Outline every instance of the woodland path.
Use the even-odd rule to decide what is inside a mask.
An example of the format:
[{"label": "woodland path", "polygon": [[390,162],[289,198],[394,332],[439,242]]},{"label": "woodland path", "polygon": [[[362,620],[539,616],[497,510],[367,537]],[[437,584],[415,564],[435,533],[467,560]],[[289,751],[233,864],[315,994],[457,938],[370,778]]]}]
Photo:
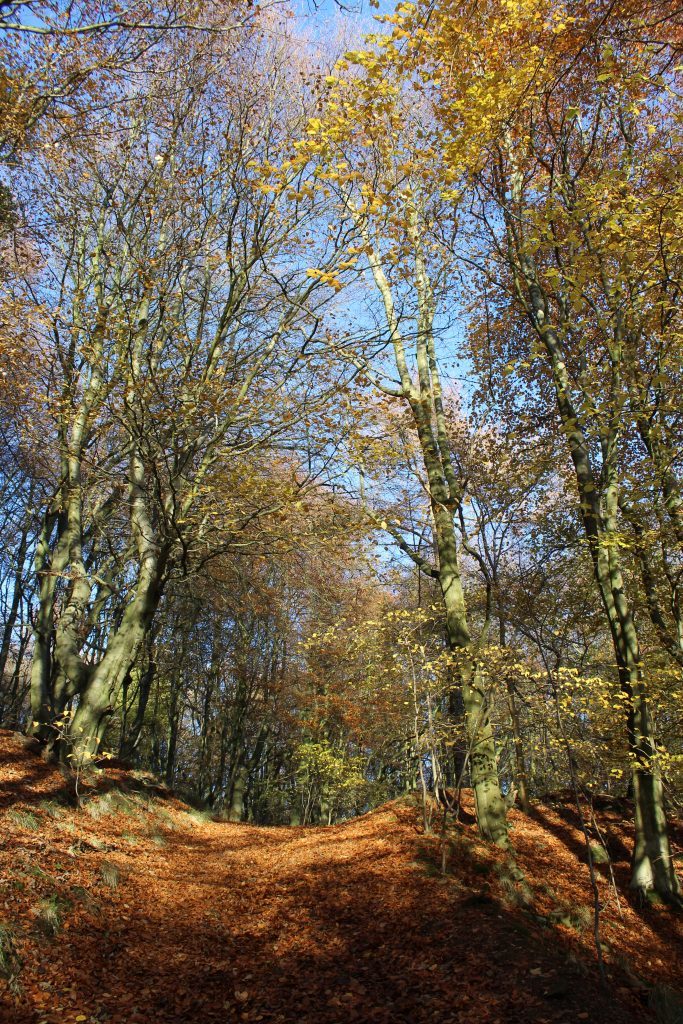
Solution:
[{"label": "woodland path", "polygon": [[186,834],[172,834],[167,847],[137,861],[134,855],[110,859],[126,862],[105,923],[63,938],[74,946],[64,994],[85,1018],[128,1024],[243,1020],[311,1024],[322,1022],[498,1022],[607,1020],[605,1003],[579,968],[566,966],[566,949],[534,940],[522,923],[505,912],[495,899],[478,898],[453,881],[440,881],[416,856],[413,812],[384,810],[349,824],[326,829],[277,829],[207,822]]},{"label": "woodland path", "polygon": [[[63,781],[35,758],[29,776],[17,758],[16,782],[0,786],[0,811],[6,824],[20,794],[26,807],[30,791],[39,830],[5,830],[0,855],[5,915],[19,923],[17,946],[23,962],[21,996],[0,1001],[0,1018],[22,1024],[209,1024],[250,1020],[286,1024],[428,1024],[500,1024],[651,1021],[644,995],[615,973],[608,992],[599,989],[588,937],[563,927],[549,927],[507,900],[499,878],[503,857],[480,843],[467,827],[453,850],[446,878],[438,871],[439,839],[422,835],[415,808],[398,801],[355,820],[329,828],[273,828],[195,820],[178,801],[158,801],[133,810],[107,805],[97,817],[71,811],[52,820],[44,802]],[[575,876],[584,885],[569,831],[560,833],[560,817],[534,824],[513,811],[520,862],[539,893],[553,866],[553,886]],[[653,972],[676,960],[672,934],[631,917],[614,923],[624,931],[624,943],[642,941]],[[70,907],[58,936],[36,935],[34,904],[51,884]],[[113,888],[102,885],[104,861],[115,865],[121,878]],[[587,901],[587,892],[574,891],[573,899]]]}]

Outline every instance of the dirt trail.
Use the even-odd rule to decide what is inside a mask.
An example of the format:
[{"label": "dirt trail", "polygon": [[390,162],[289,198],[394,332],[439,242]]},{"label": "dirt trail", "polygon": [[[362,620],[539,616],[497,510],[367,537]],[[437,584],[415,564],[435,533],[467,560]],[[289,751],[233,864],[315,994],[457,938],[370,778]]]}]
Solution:
[{"label": "dirt trail", "polygon": [[[103,795],[102,817],[72,812],[52,818],[47,805],[38,802],[55,781],[41,765],[25,783],[32,794],[37,830],[8,819],[1,856],[4,915],[14,926],[17,951],[24,961],[18,994],[4,993],[5,1020],[23,1024],[77,1024],[185,1024],[242,1021],[325,1024],[365,1021],[410,1024],[551,1022],[652,1020],[637,985],[615,976],[609,992],[600,991],[585,940],[566,928],[541,923],[538,915],[509,905],[495,879],[500,858],[468,835],[452,850],[450,874],[442,878],[435,865],[439,840],[421,837],[414,809],[398,802],[351,822],[326,829],[269,828],[194,821],[177,803],[160,811],[134,800],[135,812]],[[65,907],[60,934],[43,934],[36,926],[36,903],[52,886]],[[670,935],[659,931],[660,951],[673,957]],[[120,876],[114,889],[103,880],[112,864]]]}]

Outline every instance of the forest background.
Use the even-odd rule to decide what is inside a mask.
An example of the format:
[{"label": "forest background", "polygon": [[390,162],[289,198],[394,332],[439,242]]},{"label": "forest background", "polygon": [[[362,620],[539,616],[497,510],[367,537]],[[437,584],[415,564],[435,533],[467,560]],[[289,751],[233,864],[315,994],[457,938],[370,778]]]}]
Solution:
[{"label": "forest background", "polygon": [[507,847],[506,805],[569,789],[587,808],[597,795],[630,799],[636,827],[632,885],[674,903],[681,898],[666,822],[683,800],[683,662],[681,432],[683,197],[681,174],[681,13],[667,2],[408,2],[379,14],[370,37],[342,15],[304,17],[283,5],[227,3],[36,3],[0,2],[0,229],[0,487],[0,724],[34,733],[49,755],[84,773],[112,754],[157,774],[230,819],[280,824],[332,823],[413,789],[455,805],[459,788],[472,786],[481,835]]}]

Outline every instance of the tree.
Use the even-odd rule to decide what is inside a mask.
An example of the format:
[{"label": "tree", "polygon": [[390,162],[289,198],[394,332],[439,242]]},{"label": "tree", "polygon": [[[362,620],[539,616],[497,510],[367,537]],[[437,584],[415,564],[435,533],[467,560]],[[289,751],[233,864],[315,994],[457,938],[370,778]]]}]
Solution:
[{"label": "tree", "polygon": [[[605,20],[589,9],[569,21],[537,5],[535,32],[521,35],[521,22],[497,11],[499,35],[495,46],[469,55],[446,20],[443,28],[461,58],[469,59],[464,81],[444,83],[439,102],[454,143],[450,157],[468,165],[476,188],[472,256],[481,273],[478,284],[495,292],[486,309],[497,321],[480,352],[482,364],[494,350],[506,350],[510,374],[527,383],[537,401],[553,398],[570,454],[595,581],[612,638],[617,668],[626,701],[628,738],[632,757],[637,836],[634,854],[633,883],[642,893],[654,887],[662,897],[676,900],[679,890],[666,831],[662,787],[642,656],[620,553],[619,507],[628,500],[623,469],[633,389],[644,376],[639,354],[653,333],[666,328],[679,291],[669,286],[668,218],[677,207],[665,168],[679,143],[664,95],[675,43],[666,23],[659,22],[657,53],[642,44],[641,31],[648,18],[647,6],[618,8]],[[482,56],[493,84],[482,100],[475,92],[475,80]],[[470,121],[481,129],[483,118],[489,117],[489,132],[467,136]],[[500,76],[503,53],[513,64],[507,83]],[[519,317],[517,330],[503,332],[503,318]],[[667,136],[666,157],[652,140]],[[456,114],[451,118],[446,105],[456,97]],[[474,143],[480,156],[474,161],[466,148]],[[539,64],[539,53],[547,47],[548,59]]]},{"label": "tree", "polygon": [[120,81],[128,69],[144,64],[146,74],[161,75],[173,69],[174,53],[167,45],[169,33],[179,41],[193,33],[231,34],[253,22],[256,8],[214,0],[200,4],[178,0],[158,4],[133,2],[124,8],[117,4],[81,2],[67,4],[26,0],[4,0],[0,5],[0,42],[1,82],[0,111],[0,156],[11,163],[17,161],[25,150],[37,145],[42,122],[48,122],[53,135],[57,131],[68,146],[77,130],[82,130],[87,112],[100,107],[103,82],[110,84]]},{"label": "tree", "polygon": [[[633,96],[602,84],[610,80],[610,56],[592,66],[594,93],[587,93],[587,66],[582,60],[580,108],[573,108],[570,81],[564,81],[561,95],[548,95],[543,112],[531,110],[532,144],[524,143],[525,157],[515,136],[509,135],[498,147],[497,157],[480,176],[485,195],[481,222],[492,225],[485,209],[492,194],[505,224],[504,241],[494,232],[496,257],[504,267],[512,304],[525,316],[538,341],[530,353],[540,355],[554,391],[559,418],[568,443],[595,578],[612,637],[619,678],[627,701],[627,729],[632,757],[637,834],[633,868],[633,886],[644,892],[654,887],[660,895],[674,900],[679,890],[666,830],[661,779],[641,650],[620,553],[619,507],[629,502],[624,473],[624,419],[630,415],[628,377],[643,379],[641,366],[633,373],[638,346],[648,336],[653,312],[667,308],[675,300],[661,275],[659,296],[651,285],[652,262],[631,248],[633,235],[645,240],[661,217],[662,192],[653,203],[640,204],[640,188],[652,189],[650,172],[659,176],[661,168],[648,167],[651,148],[645,131],[636,158],[632,122]],[[603,53],[613,36],[608,28],[602,38]],[[620,55],[628,62],[628,47]],[[634,160],[640,164],[634,180]]]},{"label": "tree", "polygon": [[[305,467],[285,452],[301,422],[312,419],[337,381],[326,371],[324,347],[315,343],[321,305],[330,292],[305,274],[298,250],[312,248],[324,259],[324,246],[311,238],[319,205],[263,184],[254,169],[286,145],[301,118],[281,45],[251,33],[237,43],[195,45],[181,71],[120,106],[117,147],[102,148],[87,133],[77,159],[45,161],[42,180],[32,175],[33,196],[50,194],[51,206],[42,211],[41,242],[49,259],[42,282],[29,285],[41,315],[35,330],[49,384],[54,489],[35,554],[40,593],[34,644],[32,703],[37,732],[48,740],[51,724],[78,697],[69,732],[73,756],[80,761],[95,754],[120,690],[142,650],[168,579],[215,551],[244,542],[243,533],[300,498],[320,468],[314,451]],[[270,46],[259,89],[244,97],[237,86],[245,68]]]},{"label": "tree", "polygon": [[[487,701],[485,675],[470,633],[461,574],[456,520],[465,494],[449,444],[447,404],[438,359],[440,301],[450,264],[448,253],[457,224],[430,185],[432,172],[422,175],[424,154],[435,155],[428,145],[432,128],[428,115],[420,109],[410,112],[409,101],[397,88],[384,81],[377,88],[361,79],[333,80],[324,118],[312,119],[294,167],[309,158],[318,164],[317,176],[338,195],[341,216],[354,228],[358,239],[347,249],[352,267],[362,258],[378,295],[384,321],[377,341],[351,357],[358,369],[384,396],[401,405],[415,434],[432,521],[436,564],[417,552],[395,528],[389,531],[401,548],[426,576],[437,581],[444,610],[447,642],[453,654],[467,727],[470,769],[481,833],[503,847],[507,844],[506,816],[498,779],[495,744]],[[382,358],[385,347],[392,353],[394,367],[390,371]]]}]

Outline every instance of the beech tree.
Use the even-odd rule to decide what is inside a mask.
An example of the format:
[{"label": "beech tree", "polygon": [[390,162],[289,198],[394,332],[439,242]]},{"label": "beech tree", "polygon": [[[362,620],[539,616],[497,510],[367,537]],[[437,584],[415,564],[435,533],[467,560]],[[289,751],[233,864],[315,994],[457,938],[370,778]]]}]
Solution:
[{"label": "beech tree", "polygon": [[[507,845],[505,810],[498,778],[494,736],[488,707],[486,676],[471,635],[462,580],[456,521],[464,496],[464,484],[458,473],[450,443],[447,404],[439,363],[439,332],[447,277],[450,267],[449,250],[458,225],[437,193],[430,186],[432,172],[422,173],[425,152],[437,159],[429,144],[433,127],[427,114],[419,109],[410,113],[409,101],[398,88],[383,80],[380,85],[331,77],[332,90],[322,118],[311,119],[295,167],[310,159],[318,163],[318,178],[337,194],[341,217],[355,229],[356,239],[347,249],[348,259],[339,266],[364,267],[376,290],[383,320],[378,339],[351,358],[361,374],[384,396],[401,405],[415,434],[424,486],[431,514],[436,561],[424,557],[395,529],[378,519],[422,573],[437,582],[443,604],[448,647],[452,650],[467,728],[469,769],[475,794],[479,828],[484,836],[502,846]],[[386,348],[391,354],[391,369],[382,356]]]},{"label": "beech tree", "polygon": [[[55,132],[69,147],[85,125],[89,111],[99,107],[102,85],[122,82],[128,69],[161,77],[172,68],[188,34],[231,34],[255,21],[255,9],[248,4],[235,4],[221,0],[197,3],[186,0],[170,0],[164,3],[131,2],[125,6],[88,0],[67,4],[38,0],[5,0],[0,5],[0,60],[2,64],[2,95],[0,99],[0,157],[12,163],[21,159],[23,153],[41,144],[41,127],[45,121],[54,140]],[[174,36],[178,49],[167,46],[169,34]]]},{"label": "beech tree", "polygon": [[[54,486],[35,553],[40,597],[34,639],[32,702],[36,730],[43,739],[77,695],[79,701],[67,730],[76,760],[95,754],[118,693],[138,657],[169,576],[208,551],[237,543],[244,527],[298,499],[317,469],[284,457],[276,469],[274,454],[295,421],[311,416],[334,383],[314,343],[320,282],[307,277],[298,251],[313,245],[311,230],[318,216],[316,200],[294,200],[263,185],[253,169],[284,147],[302,118],[281,49],[253,34],[235,43],[192,48],[183,69],[119,107],[115,147],[100,148],[88,135],[77,159],[45,161],[42,176],[32,175],[32,195],[50,195],[50,207],[43,206],[40,240],[49,261],[41,284],[27,283],[42,314],[35,333],[48,382]],[[236,88],[245,67],[271,46],[258,89],[243,97]],[[315,249],[324,258],[325,238]]]},{"label": "beech tree", "polygon": [[[665,405],[647,417],[628,392],[649,376],[641,360],[651,345],[652,330],[665,332],[677,298],[669,289],[666,228],[662,229],[662,205],[667,206],[667,186],[659,194],[651,176],[661,174],[659,158],[651,165],[652,135],[644,126],[635,157],[636,113],[639,99],[616,82],[635,74],[639,57],[628,44],[615,52],[618,37],[607,29],[600,41],[605,57],[592,68],[594,91],[588,92],[586,63],[574,91],[567,80],[557,102],[551,94],[543,112],[530,111],[533,140],[523,159],[515,139],[504,140],[481,183],[488,182],[505,222],[505,241],[495,249],[503,258],[515,306],[526,316],[539,341],[529,355],[539,353],[549,371],[559,416],[567,439],[595,578],[611,632],[619,676],[627,701],[627,728],[632,759],[637,832],[632,884],[643,892],[653,887],[664,897],[674,898],[679,890],[666,831],[661,778],[640,642],[622,567],[619,509],[631,509],[624,469],[624,441],[631,440],[623,421],[634,412],[637,421],[655,424],[662,418],[664,439],[669,418]],[[664,458],[649,444],[656,463],[661,491]],[[668,487],[670,507],[675,504],[675,471],[672,466]],[[644,254],[651,229],[657,238]]]}]

